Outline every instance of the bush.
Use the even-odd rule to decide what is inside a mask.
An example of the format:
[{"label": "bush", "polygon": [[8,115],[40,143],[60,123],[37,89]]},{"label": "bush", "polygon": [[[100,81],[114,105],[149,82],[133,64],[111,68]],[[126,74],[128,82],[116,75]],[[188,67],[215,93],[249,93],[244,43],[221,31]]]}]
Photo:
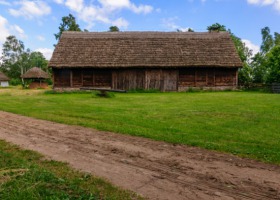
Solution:
[{"label": "bush", "polygon": [[93,98],[98,97],[111,98],[115,97],[115,94],[111,92],[103,92],[99,91],[95,91],[92,93],[92,97],[95,97]]},{"label": "bush", "polygon": [[21,79],[17,78],[12,78],[9,82],[9,84],[13,86],[22,85],[22,83]]}]

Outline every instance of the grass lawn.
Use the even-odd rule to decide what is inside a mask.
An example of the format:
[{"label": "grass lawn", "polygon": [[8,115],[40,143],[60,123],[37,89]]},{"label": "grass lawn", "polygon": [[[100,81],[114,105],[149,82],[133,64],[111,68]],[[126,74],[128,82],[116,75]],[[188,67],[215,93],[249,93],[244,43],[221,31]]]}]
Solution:
[{"label": "grass lawn", "polygon": [[138,93],[116,94],[114,98],[94,98],[91,93],[85,94],[46,94],[41,90],[21,90],[20,89],[0,89],[0,110],[16,113],[37,118],[68,124],[79,125],[109,131],[139,136],[175,143],[191,145],[235,154],[268,162],[280,164],[280,95],[274,94],[255,92],[212,92],[190,93]]},{"label": "grass lawn", "polygon": [[22,150],[17,147],[0,140],[0,199],[3,200],[31,200],[35,199],[50,200],[69,199],[82,200],[92,200],[111,199],[115,200],[132,199],[140,199],[140,197],[126,191],[121,190],[102,180],[91,176],[91,175],[78,172],[71,169],[65,164],[58,162],[45,160],[42,156],[32,151]]}]

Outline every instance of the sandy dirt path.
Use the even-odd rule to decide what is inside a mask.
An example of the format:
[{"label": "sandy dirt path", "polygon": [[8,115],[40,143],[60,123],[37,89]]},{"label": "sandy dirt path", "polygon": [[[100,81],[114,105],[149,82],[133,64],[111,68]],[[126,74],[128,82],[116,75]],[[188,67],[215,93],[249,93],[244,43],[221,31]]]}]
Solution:
[{"label": "sandy dirt path", "polygon": [[47,121],[30,118],[0,111],[0,138],[15,144],[19,145],[24,148],[34,150],[41,153],[54,160],[67,162],[74,168],[105,178],[114,184],[126,189],[132,190],[149,199],[166,199],[171,200],[198,199],[202,200],[221,199],[226,199],[230,200],[235,199],[280,199],[280,166],[265,164],[252,160],[239,158],[234,156],[205,150],[198,148],[181,145],[174,145],[162,142],[154,141],[147,139],[112,133],[99,131],[92,129],[75,126],[65,125]]}]

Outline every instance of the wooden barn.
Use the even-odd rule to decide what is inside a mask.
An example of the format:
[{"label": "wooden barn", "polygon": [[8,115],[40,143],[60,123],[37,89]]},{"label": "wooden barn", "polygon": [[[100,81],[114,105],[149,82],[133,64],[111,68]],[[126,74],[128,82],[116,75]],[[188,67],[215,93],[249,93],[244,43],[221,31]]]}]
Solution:
[{"label": "wooden barn", "polygon": [[242,67],[242,63],[238,55],[233,42],[228,32],[195,33],[169,32],[70,32],[64,32],[58,44],[55,49],[49,64],[53,71],[54,89],[66,88],[95,87],[127,90],[136,89],[157,89],[163,91],[183,91],[192,88],[232,89],[237,87],[238,81],[238,68]]}]

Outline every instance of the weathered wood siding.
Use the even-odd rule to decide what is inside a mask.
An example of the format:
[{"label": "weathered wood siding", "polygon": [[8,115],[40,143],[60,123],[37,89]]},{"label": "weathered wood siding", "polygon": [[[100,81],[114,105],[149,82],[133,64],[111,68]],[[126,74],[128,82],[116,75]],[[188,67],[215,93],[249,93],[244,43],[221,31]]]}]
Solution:
[{"label": "weathered wood siding", "polygon": [[53,72],[54,86],[57,87],[69,87],[73,88],[88,87],[111,87],[112,83],[112,75],[111,70],[104,70],[84,69],[70,69],[72,70],[66,69],[55,69]]},{"label": "weathered wood siding", "polygon": [[112,88],[115,89],[129,90],[136,89],[145,88],[145,71],[140,69],[129,69],[125,70],[114,70],[112,74]]},{"label": "weathered wood siding", "polygon": [[196,87],[202,88],[203,87],[222,87],[224,86],[237,87],[237,69],[223,68],[195,68],[173,69],[80,69],[76,68],[74,69],[54,69],[54,87],[69,87],[73,88],[88,87],[103,87],[115,89],[129,90],[138,89],[143,89],[147,90],[154,89],[162,91],[177,91],[181,88]]},{"label": "weathered wood siding", "polygon": [[129,90],[136,89],[142,89],[149,90],[154,89],[164,91],[177,91],[178,70],[172,69],[174,70],[152,69],[127,69],[123,70],[114,70],[113,73],[112,79],[113,81],[112,88],[115,89]]},{"label": "weathered wood siding", "polygon": [[53,74],[54,86],[57,87],[71,87],[70,79],[71,70],[67,69],[53,69]]},{"label": "weathered wood siding", "polygon": [[223,68],[189,68],[185,69],[179,69],[179,87],[207,87],[226,86],[237,86],[237,69]]}]

